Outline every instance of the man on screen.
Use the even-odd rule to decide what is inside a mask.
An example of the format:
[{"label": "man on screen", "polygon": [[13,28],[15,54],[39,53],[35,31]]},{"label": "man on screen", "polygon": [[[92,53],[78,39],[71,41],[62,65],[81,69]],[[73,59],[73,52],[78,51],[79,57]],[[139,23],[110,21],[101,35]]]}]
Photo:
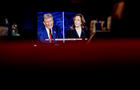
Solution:
[{"label": "man on screen", "polygon": [[43,21],[44,27],[40,28],[39,33],[39,38],[41,42],[45,42],[49,41],[50,43],[53,42],[54,39],[58,38],[62,38],[61,31],[57,28],[59,27],[54,26],[54,22],[52,14],[44,14],[43,17]]}]

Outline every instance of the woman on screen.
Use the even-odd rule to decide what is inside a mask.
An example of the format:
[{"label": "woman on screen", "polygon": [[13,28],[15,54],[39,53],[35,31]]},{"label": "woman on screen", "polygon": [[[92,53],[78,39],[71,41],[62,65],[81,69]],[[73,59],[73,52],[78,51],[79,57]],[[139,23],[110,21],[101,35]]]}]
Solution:
[{"label": "woman on screen", "polygon": [[70,30],[67,31],[67,36],[65,37],[70,38],[87,38],[88,34],[87,36],[87,27],[85,26],[85,22],[86,23],[83,15],[81,14],[76,14],[73,19],[73,24],[71,28],[70,26]]}]

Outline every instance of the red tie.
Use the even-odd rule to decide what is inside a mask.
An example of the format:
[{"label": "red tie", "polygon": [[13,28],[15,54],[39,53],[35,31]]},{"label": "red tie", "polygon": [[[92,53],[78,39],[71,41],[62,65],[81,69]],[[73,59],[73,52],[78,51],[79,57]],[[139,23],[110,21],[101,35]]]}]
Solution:
[{"label": "red tie", "polygon": [[51,40],[52,38],[51,29],[49,29],[49,34]]},{"label": "red tie", "polygon": [[51,29],[49,29],[49,31],[50,43],[52,43],[52,38]]}]

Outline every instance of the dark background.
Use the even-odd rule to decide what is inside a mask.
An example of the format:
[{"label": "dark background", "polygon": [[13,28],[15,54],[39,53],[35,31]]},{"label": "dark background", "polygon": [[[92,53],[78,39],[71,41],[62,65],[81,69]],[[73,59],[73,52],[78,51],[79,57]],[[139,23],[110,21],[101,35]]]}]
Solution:
[{"label": "dark background", "polygon": [[[36,39],[37,35],[37,12],[63,12],[61,11],[70,12],[76,12],[83,13],[85,16],[87,23],[88,28],[91,20],[95,19],[106,20],[106,18],[111,14],[114,5],[118,0],[78,0],[39,0],[32,1],[28,0],[20,1],[14,0],[12,1],[7,1],[9,2],[3,1],[1,2],[3,3],[0,7],[0,16],[9,18],[9,23],[11,23],[16,22],[18,25],[19,31],[21,35],[21,37],[29,39]],[[104,36],[104,37],[108,36],[129,37],[135,37],[139,36],[139,30],[135,29],[136,30],[132,30],[127,26],[131,26],[132,25],[128,25],[129,20],[128,17],[128,0],[126,0],[126,9],[124,15],[124,17],[122,21],[123,25],[122,26],[124,27],[121,27],[121,25],[119,30],[114,29],[110,34],[106,33],[98,33],[97,32],[96,37],[100,37]]]},{"label": "dark background", "polygon": [[[133,22],[130,23],[131,17],[128,18],[128,0],[126,0],[126,9],[122,23],[123,23],[123,27],[119,26],[117,26],[121,28],[116,30],[116,29],[112,30],[112,32],[108,33],[96,33],[95,37],[98,38],[102,38],[102,40],[98,39],[95,40],[91,46],[92,47],[86,48],[83,44],[81,47],[81,43],[77,45],[76,50],[78,46],[80,48],[73,54],[76,58],[76,54],[83,48],[86,53],[82,52],[83,57],[85,56],[83,55],[90,56],[89,58],[83,58],[82,57],[78,59],[80,62],[81,58],[84,61],[88,60],[94,61],[95,59],[95,64],[92,63],[87,61],[87,63],[85,67],[84,65],[85,63],[81,61],[82,65],[84,66],[81,70],[79,75],[87,73],[90,74],[94,71],[92,70],[96,70],[98,71],[93,73],[101,73],[101,75],[107,72],[107,73],[114,72],[114,74],[122,73],[127,72],[131,72],[139,70],[139,44],[139,40],[133,40],[131,37],[139,37],[140,33],[139,29],[134,29],[138,26],[131,26],[131,24],[132,23],[133,24],[137,22]],[[118,0],[50,0],[52,1],[46,0],[12,0],[10,1],[1,1],[0,10],[0,16],[4,17],[8,17],[11,25],[14,21],[17,23],[19,27],[19,31],[21,35],[22,39],[29,39],[33,40],[36,39],[37,35],[37,12],[56,12],[60,11],[73,12],[78,12],[85,13],[85,17],[89,24],[90,20],[98,18],[99,19],[104,19],[108,16],[110,15],[114,5]],[[2,44],[2,50],[1,55],[3,56],[1,59],[1,68],[0,68],[2,72],[11,72],[16,71],[14,72],[24,71],[28,73],[29,71],[31,74],[31,71],[36,72],[43,72],[47,70],[47,69],[43,67],[43,65],[41,69],[35,66],[38,64],[42,65],[42,63],[46,60],[45,56],[48,55],[50,61],[46,61],[46,63],[51,63],[56,67],[54,62],[50,60],[52,59],[49,55],[47,51],[47,53],[45,52],[49,49],[52,54],[57,48],[61,50],[61,47],[52,49],[50,44],[45,50],[43,49],[47,47],[43,44],[44,48],[42,48],[40,44],[37,48],[33,46],[37,43],[35,42],[24,42],[20,41],[18,42],[16,41],[12,43],[10,42]],[[78,73],[76,69],[75,68],[67,70],[68,69],[62,68],[65,69],[60,72],[65,73],[63,72],[68,71],[66,75],[70,73],[74,70],[76,70],[72,73]],[[128,39],[120,41],[120,37],[130,37]],[[66,47],[63,52],[66,56],[70,56],[65,52],[68,52]],[[47,73],[51,73],[57,71],[56,68],[54,70],[50,70],[50,72],[44,72]],[[110,40],[106,40],[109,42],[107,42],[103,39],[107,37],[111,38]],[[71,45],[67,44],[68,50],[70,50],[69,46],[70,47],[74,45],[75,44]],[[69,54],[73,53],[74,49],[75,51],[75,46],[69,53]],[[135,59],[134,64],[127,61],[133,61],[131,60]],[[70,59],[68,58],[71,63],[71,58],[75,61],[74,57],[70,57]],[[36,68],[29,67],[32,63]],[[96,55],[97,52],[98,54],[96,58],[92,57],[92,56]],[[56,57],[52,56],[55,62],[56,60],[57,61]],[[117,40],[112,38],[113,37],[119,37]],[[114,64],[108,64],[110,61],[114,63]],[[55,75],[59,73],[59,69],[58,68],[58,72],[55,73]],[[87,71],[86,67],[87,65],[89,71]],[[111,61],[111,60],[115,59],[117,61]],[[15,63],[16,65],[12,64],[11,62]],[[56,65],[60,65],[57,62],[56,63]],[[78,71],[80,67],[81,66],[78,66]],[[133,18],[137,19],[137,16]],[[131,42],[128,40],[131,38]],[[60,53],[58,50],[56,53]],[[92,55],[92,52],[94,52],[94,55]],[[79,57],[82,54],[78,54]],[[61,60],[65,60],[66,57]],[[125,61],[121,61],[122,58]],[[99,64],[99,67],[95,67]],[[74,65],[77,65],[78,61],[77,63]],[[39,61],[42,60],[43,62]],[[57,56],[57,54],[54,55]],[[6,56],[9,55],[9,57]],[[118,61],[119,59],[120,63]],[[123,46],[122,44],[123,41]],[[96,47],[93,46],[95,45]],[[98,61],[96,62],[97,59]],[[7,64],[2,64],[5,63]],[[16,64],[19,63],[21,64]],[[67,64],[70,65],[72,64]],[[54,66],[49,66],[52,67]],[[92,66],[94,67],[89,67]]]}]

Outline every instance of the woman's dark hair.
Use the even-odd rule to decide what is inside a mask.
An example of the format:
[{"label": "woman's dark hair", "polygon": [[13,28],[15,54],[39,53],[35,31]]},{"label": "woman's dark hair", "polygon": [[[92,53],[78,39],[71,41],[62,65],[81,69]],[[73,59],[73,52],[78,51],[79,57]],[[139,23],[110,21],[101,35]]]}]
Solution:
[{"label": "woman's dark hair", "polygon": [[[82,25],[81,26],[83,29],[85,26],[86,22],[83,15],[79,13],[80,14],[76,14],[73,19],[73,23],[74,22],[76,16],[80,16]],[[73,24],[72,27],[70,27],[73,31],[75,29],[75,25]]]}]

